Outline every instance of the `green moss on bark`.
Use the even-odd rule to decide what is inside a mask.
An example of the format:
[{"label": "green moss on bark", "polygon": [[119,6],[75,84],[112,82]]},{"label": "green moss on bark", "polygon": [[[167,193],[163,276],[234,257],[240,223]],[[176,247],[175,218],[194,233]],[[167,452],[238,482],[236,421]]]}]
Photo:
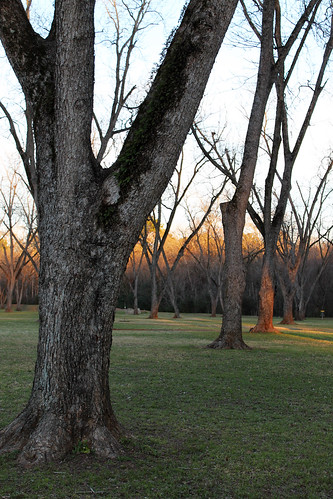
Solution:
[{"label": "green moss on bark", "polygon": [[97,214],[97,223],[100,228],[104,230],[106,230],[111,227],[112,223],[112,219],[117,210],[117,205],[110,205],[102,204],[99,209],[98,213]]},{"label": "green moss on bark", "polygon": [[133,125],[119,157],[115,164],[115,175],[120,185],[123,195],[127,189],[139,175],[150,169],[149,160],[150,152],[154,149],[160,126],[167,112],[177,106],[180,100],[183,95],[187,80],[186,65],[190,56],[195,50],[194,46],[190,41],[184,42],[181,38],[173,42],[164,61],[159,70],[150,92],[141,106],[137,117]]}]

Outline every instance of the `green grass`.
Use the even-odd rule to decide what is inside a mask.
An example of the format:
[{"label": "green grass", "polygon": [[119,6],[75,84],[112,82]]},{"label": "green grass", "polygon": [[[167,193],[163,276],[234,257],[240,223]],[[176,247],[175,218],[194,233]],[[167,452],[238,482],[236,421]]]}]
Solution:
[{"label": "green grass", "polygon": [[[333,319],[308,319],[304,323],[290,327],[278,326],[281,333],[264,335],[243,334],[252,351],[219,351],[202,348],[218,335],[221,318],[213,319],[206,315],[185,315],[179,320],[171,319],[171,314],[162,314],[158,321],[149,320],[146,314],[136,317],[119,312],[116,318],[110,376],[113,405],[119,420],[132,435],[123,440],[125,454],[115,461],[102,462],[87,454],[74,455],[62,463],[31,471],[23,471],[15,465],[15,454],[0,456],[0,498],[87,498],[91,497],[171,499],[188,498],[333,498],[332,393],[333,347]],[[37,338],[37,314],[29,312],[6,314],[0,311],[0,426],[4,426],[22,409],[31,389]],[[254,325],[255,318],[244,317],[244,332]]]}]

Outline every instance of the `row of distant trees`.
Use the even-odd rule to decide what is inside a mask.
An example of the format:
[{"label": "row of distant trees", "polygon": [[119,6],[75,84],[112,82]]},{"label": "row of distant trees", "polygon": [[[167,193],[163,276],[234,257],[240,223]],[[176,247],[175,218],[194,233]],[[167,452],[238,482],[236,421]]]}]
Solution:
[{"label": "row of distant trees", "polygon": [[[182,161],[174,180],[165,196],[166,202],[160,201],[149,217],[129,260],[120,293],[119,307],[131,309],[135,315],[142,310],[150,310],[150,318],[158,318],[158,311],[171,311],[175,318],[181,317],[181,312],[204,312],[215,316],[224,312],[224,281],[225,251],[224,238],[217,201],[219,192],[211,197],[211,202],[194,215],[185,201],[185,219],[188,225],[176,233],[170,232],[177,211],[196,175],[196,169],[181,189]],[[274,311],[286,323],[292,323],[294,319],[303,320],[306,315],[319,316],[324,312],[326,316],[333,316],[333,257],[331,231],[324,225],[323,216],[330,191],[327,182],[321,179],[313,194],[307,197],[299,189],[303,212],[290,198],[289,207],[281,229],[275,255],[276,263]],[[20,175],[14,171],[1,181],[0,306],[8,311],[21,310],[22,304],[38,304],[39,244],[36,211]],[[255,227],[249,225],[243,237],[243,257],[246,269],[246,285],[243,302],[243,314],[257,316],[264,247],[261,235]]]},{"label": "row of distant trees", "polygon": [[[220,258],[218,250],[214,248],[215,240],[207,241],[208,234],[203,232],[198,238],[201,242],[195,241],[185,254],[178,267],[174,277],[174,288],[171,296],[165,279],[166,267],[163,263],[158,279],[158,285],[160,292],[159,310],[171,312],[177,318],[179,312],[199,313],[208,313],[212,315],[223,314],[223,274],[224,252]],[[308,316],[320,316],[323,309],[326,316],[333,317],[333,258],[325,258],[327,246],[319,243],[310,248],[309,252],[296,281],[296,291],[293,303],[293,319],[301,320]],[[134,313],[138,313],[143,310],[151,310],[151,300],[152,286],[150,270],[146,260],[144,258],[139,274],[133,266],[132,254],[124,279],[119,300],[119,306],[129,309]],[[246,279],[246,285],[243,302],[243,314],[256,316],[258,312],[258,300],[263,257],[262,252],[262,239],[256,234],[246,234],[243,249],[247,272]],[[285,262],[278,256],[278,271],[275,292],[274,315],[279,316],[285,321],[283,316],[285,308],[283,280],[288,270]],[[136,250],[136,261],[140,260],[140,246]],[[172,240],[171,243],[180,245],[182,240]],[[174,253],[171,248],[167,255],[172,257]],[[176,311],[174,304],[176,299],[177,306]]]}]

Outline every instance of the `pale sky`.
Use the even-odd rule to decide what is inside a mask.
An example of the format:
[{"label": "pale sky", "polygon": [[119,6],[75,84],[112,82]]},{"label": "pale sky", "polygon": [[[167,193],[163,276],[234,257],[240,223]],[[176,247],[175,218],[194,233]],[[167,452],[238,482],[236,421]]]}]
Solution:
[{"label": "pale sky", "polygon": [[[211,130],[216,130],[225,126],[225,135],[226,145],[235,147],[241,151],[252,101],[252,94],[256,81],[255,62],[258,52],[255,48],[244,50],[234,46],[236,26],[240,19],[236,16],[218,57],[201,106],[201,115],[205,117],[205,125]],[[163,20],[157,16],[152,17],[156,24],[143,33],[143,37],[139,40],[135,61],[132,66],[132,83],[142,88],[142,96],[153,65],[158,62],[159,56],[170,31],[177,23],[183,4],[183,0],[152,0],[152,7],[160,12]],[[331,114],[332,90],[332,67],[326,72],[328,81],[319,102],[306,137],[305,142],[296,164],[293,178],[306,183],[314,174],[323,157],[327,156],[332,146],[332,119]],[[105,108],[105,118],[111,102],[112,86],[110,75],[112,75],[112,60],[107,48],[97,43],[96,48],[96,106],[99,116],[103,115]],[[0,82],[0,98],[10,109],[18,123],[24,123],[23,108],[24,104],[18,93],[18,86],[1,49],[0,56],[1,77]],[[33,0],[31,17],[33,27],[42,26],[46,35],[51,18],[53,0]],[[6,120],[2,119],[0,123],[0,164],[2,168],[7,164],[8,158],[15,155],[15,149],[11,142]],[[295,98],[290,113],[293,117],[292,126],[295,135],[304,112],[303,89],[299,86],[300,99]],[[104,0],[97,0],[96,17],[97,30],[99,31],[99,19],[103,19],[105,15]],[[304,60],[304,68],[298,70],[298,76],[306,81],[307,75],[304,71],[312,56],[308,51]],[[98,31],[97,40],[104,36]],[[317,61],[319,52],[313,51]]]}]

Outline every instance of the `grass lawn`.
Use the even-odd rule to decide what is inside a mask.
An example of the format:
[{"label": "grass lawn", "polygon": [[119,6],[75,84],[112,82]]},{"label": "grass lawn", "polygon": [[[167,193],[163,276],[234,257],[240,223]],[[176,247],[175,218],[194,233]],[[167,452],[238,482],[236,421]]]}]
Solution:
[{"label": "grass lawn", "polygon": [[[203,348],[218,335],[221,318],[213,319],[206,315],[184,314],[182,320],[171,319],[171,314],[161,314],[160,320],[149,320],[147,314],[136,317],[119,312],[116,318],[110,376],[113,405],[119,420],[132,436],[123,439],[124,455],[113,461],[99,461],[90,454],[74,454],[63,462],[38,469],[23,471],[15,465],[15,453],[0,457],[0,498],[85,498],[96,497],[142,499],[217,498],[333,498],[332,382],[333,366],[333,319],[308,319],[304,323],[290,327],[278,326],[281,333],[264,335],[244,335],[245,341],[254,349],[250,351],[220,351]],[[9,423],[23,407],[29,396],[33,375],[38,324],[36,311],[7,314],[0,311],[0,428]],[[244,332],[255,324],[255,318],[244,317]]]}]

